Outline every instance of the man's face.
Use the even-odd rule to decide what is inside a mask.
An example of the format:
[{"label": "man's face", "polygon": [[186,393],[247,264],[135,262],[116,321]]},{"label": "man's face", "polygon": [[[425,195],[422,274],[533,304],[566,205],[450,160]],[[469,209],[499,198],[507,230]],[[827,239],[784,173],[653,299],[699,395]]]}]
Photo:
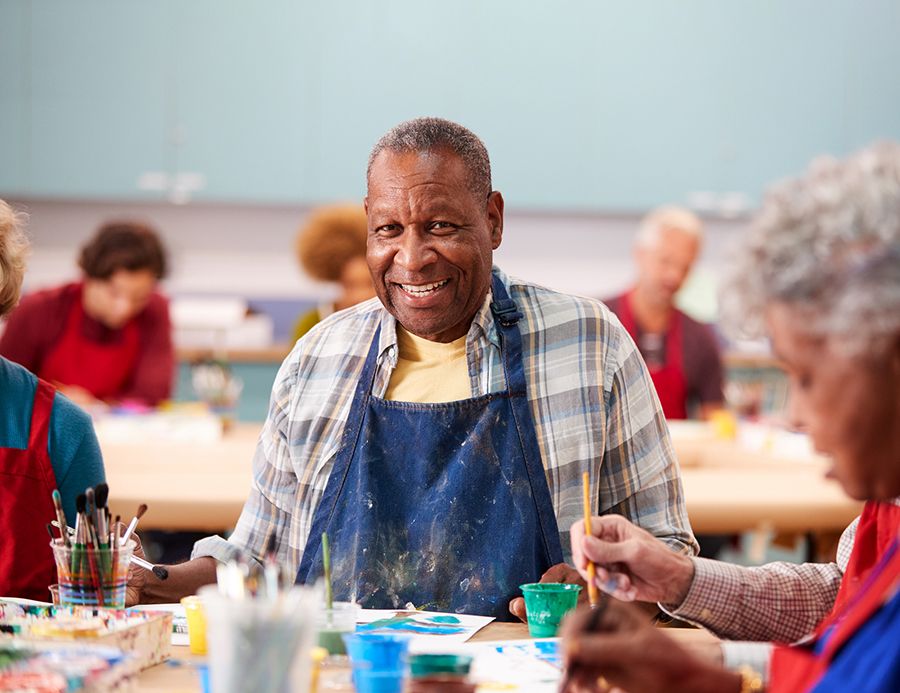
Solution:
[{"label": "man's face", "polygon": [[381,152],[373,163],[368,180],[368,193],[365,203],[368,221],[367,259],[377,294],[387,310],[411,333],[432,341],[449,342],[466,334],[472,319],[481,306],[490,287],[493,250],[499,247],[502,238],[503,200],[497,191],[483,198],[470,190],[467,171],[461,159],[450,152],[440,150],[428,152]]},{"label": "man's face", "polygon": [[107,279],[85,278],[83,299],[85,312],[91,317],[112,329],[119,329],[144,309],[157,285],[157,277],[149,270],[132,271],[121,269],[115,272]]},{"label": "man's face", "polygon": [[697,256],[700,244],[697,236],[673,227],[664,227],[659,230],[658,238],[650,245],[639,245],[635,252],[638,269],[638,283],[650,298],[659,305],[672,306],[674,297],[685,281]]},{"label": "man's face", "polygon": [[796,427],[807,432],[816,450],[830,457],[834,467],[828,473],[841,483],[846,493],[856,499],[887,499],[900,495],[900,361],[900,349],[897,345],[887,354],[880,357],[850,357],[835,349],[827,338],[812,336],[803,330],[809,319],[785,304],[775,303],[767,310],[767,322],[774,352],[781,360],[790,377],[790,418]]}]

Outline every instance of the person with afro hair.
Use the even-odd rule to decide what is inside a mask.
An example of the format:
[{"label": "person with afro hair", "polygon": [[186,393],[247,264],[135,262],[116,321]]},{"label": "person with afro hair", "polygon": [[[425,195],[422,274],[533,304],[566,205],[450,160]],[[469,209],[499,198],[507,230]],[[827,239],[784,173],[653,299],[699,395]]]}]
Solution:
[{"label": "person with afro hair", "polygon": [[301,265],[309,276],[319,281],[337,283],[340,292],[333,302],[325,303],[302,315],[295,324],[292,340],[297,341],[315,325],[332,313],[349,307],[376,296],[366,261],[367,220],[363,208],[357,204],[339,204],[320,208],[313,212],[299,231],[296,244],[297,255]]}]

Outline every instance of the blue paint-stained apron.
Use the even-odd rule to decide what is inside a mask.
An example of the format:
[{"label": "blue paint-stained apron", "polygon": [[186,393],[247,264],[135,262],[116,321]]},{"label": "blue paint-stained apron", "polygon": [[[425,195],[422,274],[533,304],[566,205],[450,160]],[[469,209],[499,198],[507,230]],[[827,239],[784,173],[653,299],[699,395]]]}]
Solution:
[{"label": "blue paint-stained apron", "polygon": [[331,550],[334,599],[356,600],[365,608],[403,608],[411,601],[417,608],[509,618],[508,602],[520,594],[518,584],[537,581],[550,566],[563,561],[558,530],[528,402],[518,321],[522,316],[495,275],[491,308],[499,332],[507,391],[449,403],[414,403],[383,400],[372,395],[380,334],[374,336],[352,404],[343,439],[321,501],[317,509],[296,580],[300,583],[312,582],[322,575],[320,535],[327,530]]}]

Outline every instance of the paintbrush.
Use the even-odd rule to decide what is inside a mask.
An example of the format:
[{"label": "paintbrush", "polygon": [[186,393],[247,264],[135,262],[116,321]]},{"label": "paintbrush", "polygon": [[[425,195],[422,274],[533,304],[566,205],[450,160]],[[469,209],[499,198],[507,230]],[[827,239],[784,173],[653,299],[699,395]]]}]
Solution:
[{"label": "paintbrush", "polygon": [[95,488],[96,518],[95,520],[101,548],[107,546],[108,532],[108,516],[107,504],[109,493],[109,486],[105,483],[100,483]]},{"label": "paintbrush", "polygon": [[61,496],[58,490],[54,489],[52,493],[52,498],[58,523],[60,528],[60,533],[63,545],[70,549],[71,543],[69,539],[68,534],[65,530],[67,523],[62,505]]},{"label": "paintbrush", "polygon": [[147,504],[140,504],[136,514],[131,521],[125,532],[120,540],[120,545],[125,546],[133,533],[140,519],[147,510],[148,508]]},{"label": "paintbrush", "polygon": [[[591,515],[590,486],[589,471],[583,472],[583,495],[584,527],[585,537],[591,533]],[[587,560],[587,567],[588,578],[587,583],[590,604],[592,608],[596,608],[599,604],[599,598],[598,589],[596,585],[596,567],[593,561]]]},{"label": "paintbrush", "polygon": [[[585,634],[597,632],[600,628],[601,622],[607,606],[609,598],[604,594],[596,607],[592,606],[590,614],[583,630]],[[565,692],[570,684],[576,667],[572,666],[568,666],[558,691]]]},{"label": "paintbrush", "polygon": [[85,494],[79,494],[76,498],[76,510],[75,541],[72,553],[72,559],[71,572],[75,574],[79,573],[83,557],[85,538],[85,531],[84,529],[85,521],[86,498]]},{"label": "paintbrush", "polygon": [[130,562],[153,573],[158,578],[165,581],[168,577],[168,570],[164,567],[155,565],[146,560],[134,555],[131,555]]},{"label": "paintbrush", "polygon": [[322,548],[322,555],[325,586],[325,596],[326,608],[330,611],[333,607],[333,600],[331,576],[331,567],[329,546],[327,533],[323,532],[321,540]]},{"label": "paintbrush", "polygon": [[267,538],[264,559],[264,582],[267,596],[269,600],[276,600],[279,594],[280,582],[280,568],[277,561],[277,555],[275,550],[276,536],[273,528]]}]

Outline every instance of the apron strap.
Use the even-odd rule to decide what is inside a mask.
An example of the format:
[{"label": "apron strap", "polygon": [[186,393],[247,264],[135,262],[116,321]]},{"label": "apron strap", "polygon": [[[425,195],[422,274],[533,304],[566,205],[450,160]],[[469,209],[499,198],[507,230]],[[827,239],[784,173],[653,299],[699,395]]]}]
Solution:
[{"label": "apron strap", "polygon": [[563,555],[555,513],[536,435],[536,431],[528,398],[522,350],[522,337],[517,323],[524,317],[495,273],[492,278],[493,301],[491,306],[501,339],[501,355],[510,398],[510,404],[525,462],[526,471],[532,491],[544,543],[552,564],[563,563]]}]

